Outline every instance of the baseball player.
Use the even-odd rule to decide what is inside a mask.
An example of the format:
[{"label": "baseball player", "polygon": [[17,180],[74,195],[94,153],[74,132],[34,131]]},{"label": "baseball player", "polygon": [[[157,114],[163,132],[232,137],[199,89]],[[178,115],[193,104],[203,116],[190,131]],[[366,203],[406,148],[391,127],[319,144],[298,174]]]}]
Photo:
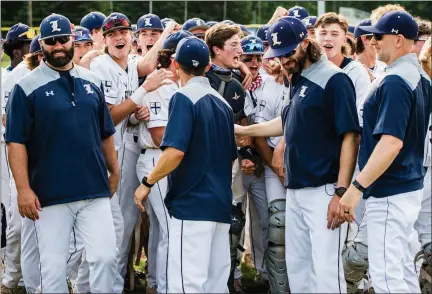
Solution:
[{"label": "baseball player", "polygon": [[102,26],[103,22],[106,17],[103,13],[96,11],[89,13],[82,18],[80,22],[80,26],[85,28],[89,30],[90,31],[93,42],[93,48],[97,50],[102,49],[103,47],[103,39]]},{"label": "baseball player", "polygon": [[315,24],[318,18],[315,16],[308,16],[302,20],[303,24],[305,25],[308,32],[309,39],[310,38],[314,40],[316,39],[315,30]]},{"label": "baseball player", "polygon": [[165,18],[161,20],[163,27],[166,28],[166,27],[170,21],[174,21],[175,23],[175,20],[171,18]]},{"label": "baseball player", "polygon": [[[168,107],[171,98],[179,88],[177,84],[177,79],[174,66],[171,61],[177,45],[181,39],[193,35],[186,31],[179,31],[169,36],[164,42],[163,49],[159,53],[158,61],[161,68],[165,68],[173,73],[173,83],[161,87],[154,91],[147,94],[140,104],[145,105],[150,109],[150,120],[146,122],[140,122],[139,145],[143,148],[136,167],[138,178],[142,178],[148,175],[157,163],[160,155],[163,152],[158,148],[161,144],[165,128],[168,121]],[[150,224],[150,243],[149,248],[156,248],[156,250],[150,250],[148,258],[152,262],[156,261],[156,269],[149,268],[150,271],[155,270],[152,274],[156,273],[156,286],[149,281],[149,288],[157,289],[158,293],[167,293],[167,261],[168,255],[169,223],[170,217],[166,209],[164,202],[167,189],[167,179],[164,178],[157,182],[157,188],[151,190],[148,198],[147,207],[151,205]],[[151,246],[154,242],[156,246]]]},{"label": "baseball player", "polygon": [[432,31],[431,28],[431,24],[430,20],[424,20],[420,18],[416,18],[416,20],[419,26],[419,33],[418,40],[415,41],[415,46],[412,51],[414,53],[418,56],[419,56],[426,41],[431,35]]},{"label": "baseball player", "polygon": [[[410,54],[414,41],[418,35],[418,25],[410,14],[404,11],[392,11],[383,15],[374,26],[364,26],[360,28],[373,34],[372,45],[376,48],[379,59],[387,64],[386,75],[372,90],[365,103],[363,113],[364,125],[359,160],[361,172],[356,178],[342,199],[338,208],[339,215],[350,222],[354,219],[354,211],[362,192],[366,202],[366,210],[367,216],[369,269],[375,291],[380,292],[420,292],[418,280],[414,269],[411,239],[414,225],[419,214],[423,197],[423,183],[425,174],[424,163],[424,146],[431,108],[431,102],[428,98],[431,80],[423,76],[415,54]],[[409,166],[410,173],[401,172]],[[397,102],[392,101],[395,97],[399,98]],[[398,241],[394,242],[396,235]]]},{"label": "baseball player", "polygon": [[180,84],[184,86],[171,98],[169,109],[169,119],[161,145],[163,151],[156,166],[147,177],[142,178],[142,184],[135,194],[135,202],[143,210],[142,202],[150,192],[150,188],[162,178],[169,174],[169,189],[165,200],[166,206],[171,215],[168,266],[168,293],[206,293],[210,292],[227,293],[227,282],[230,268],[229,247],[229,234],[232,196],[231,185],[231,175],[232,163],[237,157],[237,149],[232,125],[234,121],[233,113],[225,99],[213,89],[204,74],[209,67],[209,49],[203,41],[195,37],[189,37],[181,40],[176,49],[175,67],[179,74]]},{"label": "baseball player", "polygon": [[347,35],[347,42],[349,42],[348,39],[352,40],[353,42],[354,38],[354,34],[355,30],[356,27],[352,25],[348,25],[347,30],[346,37]]},{"label": "baseball player", "polygon": [[[255,140],[255,145],[257,150],[265,164],[264,178],[265,182],[266,199],[259,199],[252,189],[251,194],[260,213],[260,219],[263,226],[263,236],[265,236],[263,249],[266,250],[265,256],[256,250],[261,248],[253,243],[255,252],[259,253],[255,258],[255,265],[258,271],[264,273],[263,278],[267,277],[270,282],[271,292],[276,293],[287,289],[287,276],[285,264],[285,259],[284,236],[285,232],[284,223],[278,222],[279,217],[284,215],[284,211],[277,211],[276,208],[281,201],[285,205],[286,190],[280,180],[276,173],[272,170],[271,165],[273,150],[279,140],[279,137],[268,138],[258,137]],[[277,83],[274,78],[267,75],[262,76],[259,71],[262,65],[262,59],[264,52],[264,46],[259,38],[250,36],[242,39],[242,47],[243,51],[242,60],[250,69],[254,77],[251,87],[246,91],[247,97],[252,100],[255,106],[254,123],[260,123],[274,119],[276,117],[280,116],[284,99],[288,99],[288,90],[282,85]],[[267,268],[267,272],[263,272],[264,264],[257,263],[257,259],[262,262],[265,260],[265,264]],[[257,234],[253,233],[252,237]]]},{"label": "baseball player", "polygon": [[155,44],[161,35],[164,29],[164,27],[160,19],[157,15],[149,13],[151,14],[146,14],[140,17],[137,22],[137,32],[139,40],[139,43],[142,49],[143,54],[147,53]]},{"label": "baseball player", "polygon": [[[3,203],[5,204],[7,225],[6,234],[6,239],[7,243],[5,253],[5,270],[2,285],[9,289],[14,289],[19,285],[22,278],[20,256],[21,258],[21,218],[18,210],[17,197],[15,182],[10,175],[6,148],[2,150],[2,163],[6,168],[2,170],[4,178],[2,192]],[[29,53],[24,56],[24,60],[20,63],[8,74],[6,79],[2,81],[2,110],[3,116],[2,131],[6,123],[6,116],[5,112],[7,103],[10,97],[13,88],[21,78],[27,74],[32,70],[31,66],[36,66],[42,58],[42,54],[38,37],[34,37],[29,46]],[[10,179],[6,184],[6,178]],[[5,138],[2,134],[2,140]],[[35,244],[30,245],[34,246]]]},{"label": "baseball player", "polygon": [[193,19],[189,19],[183,24],[182,29],[183,30],[191,32],[192,34],[201,39],[204,40],[205,34],[205,32],[211,27],[206,24],[206,22],[199,18],[191,18]]},{"label": "baseball player", "polygon": [[74,31],[74,55],[73,62],[78,65],[79,65],[82,58],[87,52],[93,49],[93,45],[94,43],[91,35],[89,30],[83,27],[77,26]]},{"label": "baseball player", "polygon": [[[355,90],[349,77],[331,63],[321,57],[319,45],[307,37],[307,30],[300,20],[292,17],[283,17],[273,24],[268,31],[270,48],[263,57],[279,57],[285,71],[294,75],[292,79],[292,93],[290,102],[283,110],[282,117],[265,123],[244,127],[238,126],[236,132],[243,135],[262,136],[278,136],[284,134],[286,144],[285,153],[285,184],[287,188],[286,207],[285,229],[286,260],[290,292],[312,293],[323,292],[341,292],[346,287],[343,274],[342,262],[340,258],[345,230],[338,228],[341,223],[336,214],[337,205],[352,177],[358,150],[357,140],[360,129],[355,104]],[[318,142],[324,148],[316,149],[313,142]],[[314,136],[304,136],[313,132]]]},{"label": "baseball player", "polygon": [[[90,281],[91,292],[111,292],[115,270],[115,234],[110,210],[109,197],[115,192],[118,180],[118,164],[115,157],[112,135],[115,131],[112,121],[103,99],[99,80],[87,70],[73,65],[72,60],[74,47],[70,22],[65,16],[53,14],[43,20],[40,26],[40,41],[45,60],[33,71],[20,80],[14,89],[8,104],[7,112],[6,139],[10,156],[9,160],[18,192],[18,203],[20,214],[33,220],[39,249],[41,276],[41,292],[67,292],[66,273],[66,265],[72,228],[78,230],[83,237],[91,272]],[[68,168],[62,172],[65,163]],[[27,164],[29,169],[23,169]]]},{"label": "baseball player", "polygon": [[288,14],[286,15],[302,20],[309,16],[309,14],[307,10],[303,7],[299,6],[294,6],[288,10]]}]

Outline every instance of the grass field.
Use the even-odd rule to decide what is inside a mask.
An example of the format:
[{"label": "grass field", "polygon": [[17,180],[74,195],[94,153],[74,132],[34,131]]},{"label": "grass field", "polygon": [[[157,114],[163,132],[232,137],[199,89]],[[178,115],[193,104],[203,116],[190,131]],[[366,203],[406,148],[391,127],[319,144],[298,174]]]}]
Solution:
[{"label": "grass field", "polygon": [[9,57],[5,54],[4,54],[2,59],[1,61],[1,65],[4,69],[5,68],[9,65],[10,61]]}]

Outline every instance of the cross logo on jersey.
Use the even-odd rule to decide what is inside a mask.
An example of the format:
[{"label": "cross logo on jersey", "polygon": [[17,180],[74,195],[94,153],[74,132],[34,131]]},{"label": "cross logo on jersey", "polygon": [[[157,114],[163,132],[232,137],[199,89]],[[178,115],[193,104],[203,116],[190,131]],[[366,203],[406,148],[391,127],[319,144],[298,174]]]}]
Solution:
[{"label": "cross logo on jersey", "polygon": [[89,94],[94,94],[93,90],[92,89],[90,84],[84,84],[84,88],[86,89],[88,95]]},{"label": "cross logo on jersey", "polygon": [[112,86],[112,82],[110,81],[104,80],[103,82],[103,86],[106,92],[109,92],[111,90]]},{"label": "cross logo on jersey", "polygon": [[147,17],[149,18],[145,18],[144,21],[144,25],[147,26],[152,26],[152,23],[150,22],[151,20],[151,18]]},{"label": "cross logo on jersey", "polygon": [[305,97],[305,93],[308,87],[306,86],[302,86],[300,92],[299,97],[303,97],[304,98]]},{"label": "cross logo on jersey", "polygon": [[159,102],[150,102],[150,109],[153,113],[157,115],[161,110],[161,103]]},{"label": "cross logo on jersey", "polygon": [[58,26],[58,20],[54,20],[56,21],[51,21],[50,23],[52,28],[52,32],[61,31],[60,27],[59,29]]},{"label": "cross logo on jersey", "polygon": [[259,104],[259,112],[262,112],[266,104],[266,102],[267,101],[261,100]]},{"label": "cross logo on jersey", "polygon": [[276,32],[277,33],[272,33],[271,35],[272,37],[273,45],[281,45],[281,43],[282,42],[278,41],[278,33]]},{"label": "cross logo on jersey", "polygon": [[46,95],[47,97],[50,96],[54,96],[54,93],[52,89],[50,92],[46,91]]},{"label": "cross logo on jersey", "polygon": [[300,16],[299,11],[298,9],[294,10],[293,11],[293,16],[297,18],[301,17]]}]

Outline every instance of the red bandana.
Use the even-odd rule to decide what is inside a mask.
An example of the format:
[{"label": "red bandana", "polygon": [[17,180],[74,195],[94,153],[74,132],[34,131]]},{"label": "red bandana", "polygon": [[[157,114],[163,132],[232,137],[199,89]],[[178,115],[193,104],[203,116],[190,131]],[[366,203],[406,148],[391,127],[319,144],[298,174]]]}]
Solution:
[{"label": "red bandana", "polygon": [[254,91],[261,86],[262,80],[262,78],[260,74],[258,74],[256,78],[251,84],[247,90],[252,91]]}]

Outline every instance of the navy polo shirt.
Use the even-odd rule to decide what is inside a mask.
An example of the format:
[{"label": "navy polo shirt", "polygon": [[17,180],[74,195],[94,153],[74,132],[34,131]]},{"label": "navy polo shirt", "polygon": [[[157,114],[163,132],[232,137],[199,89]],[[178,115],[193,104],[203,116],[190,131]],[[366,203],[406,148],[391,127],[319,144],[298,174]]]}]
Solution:
[{"label": "navy polo shirt", "polygon": [[170,214],[178,219],[184,220],[207,221],[226,223],[231,223],[232,197],[231,183],[232,177],[232,163],[237,157],[237,148],[234,133],[234,118],[231,108],[224,98],[210,86],[209,80],[205,77],[194,77],[171,98],[169,106],[169,119],[164,134],[161,149],[172,147],[185,153],[184,157],[179,165],[168,177],[168,192],[164,202]]},{"label": "navy polo shirt", "polygon": [[316,187],[337,182],[339,167],[341,148],[344,134],[348,132],[360,132],[360,128],[355,103],[356,98],[354,87],[349,77],[339,68],[327,60],[322,59],[314,63],[295,78],[295,82],[292,86],[291,100],[283,110],[282,117],[286,145],[285,152],[285,167],[286,171],[285,184],[288,189],[298,189],[308,187]]},{"label": "navy polo shirt", "polygon": [[422,73],[419,63],[415,54],[407,54],[397,60],[386,68],[386,76],[372,85],[376,88],[371,90],[371,94],[365,101],[363,113],[363,131],[359,157],[359,168],[363,169],[382,135],[390,135],[403,141],[403,146],[399,153],[388,169],[365,191],[364,198],[372,197],[385,197],[418,190],[423,188],[423,183],[425,172],[423,165],[424,159],[424,148],[425,140],[431,108],[430,89],[431,83],[429,78]]},{"label": "navy polo shirt", "polygon": [[[96,76],[88,70],[76,65],[69,71],[70,77],[65,79],[66,72],[61,74],[47,66],[45,62],[41,62],[40,66],[21,79],[14,88],[7,106],[6,143],[12,142],[25,145],[28,153],[28,170],[30,186],[38,197],[42,207],[93,198],[110,196],[107,176],[107,169],[101,146],[101,140],[113,135],[115,131],[113,123],[105,102],[100,82]],[[68,79],[73,82],[74,94],[71,93]]]}]

